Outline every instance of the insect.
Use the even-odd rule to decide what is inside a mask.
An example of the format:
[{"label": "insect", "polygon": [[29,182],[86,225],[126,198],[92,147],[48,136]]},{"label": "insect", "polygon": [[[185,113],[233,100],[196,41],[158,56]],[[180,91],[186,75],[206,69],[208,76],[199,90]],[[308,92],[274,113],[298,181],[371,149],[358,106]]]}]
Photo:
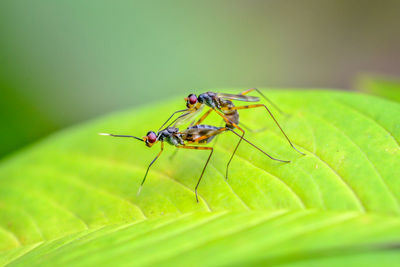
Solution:
[{"label": "insect", "polygon": [[151,147],[158,142],[162,143],[160,151],[151,162],[148,167],[139,188],[138,194],[139,194],[148,174],[150,168],[153,164],[160,156],[164,149],[164,142],[165,142],[178,148],[200,150],[208,150],[210,153],[204,166],[195,188],[196,201],[198,202],[198,197],[197,190],[207,166],[213,153],[213,148],[209,146],[200,146],[207,144],[212,141],[215,136],[226,131],[230,131],[257,149],[270,158],[277,161],[288,163],[289,161],[281,160],[273,157],[228,127],[218,127],[207,125],[194,125],[181,132],[177,127],[168,127],[156,133],[154,131],[150,131],[142,138],[130,135],[120,135],[105,133],[98,133],[101,135],[116,137],[133,138],[145,143],[147,147]]},{"label": "insect", "polygon": [[[256,102],[260,101],[259,97],[247,96],[247,94],[253,91],[257,92],[281,113],[284,113],[257,88],[250,88],[238,94],[230,94],[209,92],[203,93],[197,96],[192,94],[185,98],[187,109],[175,111],[160,128],[164,127],[173,117],[176,113],[183,113],[170,123],[169,126],[173,125],[177,127],[195,116],[206,106],[211,107],[199,120],[196,124],[199,124],[205,120],[210,114],[213,111],[223,118],[225,122],[225,127],[231,129],[235,128],[242,132],[242,138],[245,134],[245,130],[239,126],[239,114],[237,110],[264,107],[289,143],[291,147],[299,153],[305,155],[294,146],[275,118],[272,113],[265,104],[255,104],[240,106],[235,106],[231,100],[234,100],[248,102]],[[232,155],[232,156],[228,162],[226,170],[226,179],[228,176],[229,165],[242,140],[241,138],[237,144]]]}]

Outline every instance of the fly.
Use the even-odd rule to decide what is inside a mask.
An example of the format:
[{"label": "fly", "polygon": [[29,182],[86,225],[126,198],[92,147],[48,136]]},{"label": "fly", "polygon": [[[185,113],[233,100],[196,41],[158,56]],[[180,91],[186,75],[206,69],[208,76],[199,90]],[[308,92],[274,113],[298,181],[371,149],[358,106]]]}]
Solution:
[{"label": "fly", "polygon": [[[187,121],[187,119],[199,114],[205,105],[211,108],[197,121],[195,125],[202,123],[210,114],[213,111],[223,118],[225,122],[225,127],[231,129],[235,128],[242,132],[242,138],[245,134],[245,130],[239,126],[239,115],[238,110],[245,109],[249,109],[262,107],[265,108],[288,142],[293,149],[302,155],[306,155],[297,149],[286,134],[268,107],[264,104],[253,104],[241,106],[235,106],[231,100],[247,102],[259,102],[261,98],[253,96],[246,95],[251,92],[256,91],[276,109],[281,113],[283,113],[280,109],[259,90],[256,88],[250,88],[238,94],[232,94],[208,92],[201,94],[197,96],[193,94],[188,95],[185,99],[187,108],[182,110],[175,111],[160,128],[164,127],[172,118],[176,113],[183,113],[170,123],[169,126],[173,125],[177,127]],[[231,161],[242,140],[240,138],[235,148],[232,157],[230,158],[226,172],[226,177],[228,177],[228,168]]]},{"label": "fly", "polygon": [[[273,160],[280,161],[280,162],[289,163],[290,161],[281,160],[273,157],[268,154],[260,148],[249,141],[239,134],[235,132],[229,127],[218,127],[207,125],[201,125],[199,124],[194,126],[189,127],[181,132],[177,127],[168,127],[158,132],[150,131],[142,138],[130,135],[120,135],[105,133],[99,133],[99,135],[111,136],[116,137],[133,138],[142,142],[144,142],[147,147],[151,147],[159,142],[161,143],[160,150],[156,157],[152,160],[147,169],[138,191],[139,194],[148,174],[150,168],[163,152],[164,148],[164,142],[174,146],[177,148],[199,150],[208,150],[210,153],[203,168],[195,188],[196,201],[198,202],[198,198],[197,189],[213,153],[213,148],[209,146],[200,146],[205,145],[212,141],[214,137],[223,132],[230,131],[249,144]],[[234,154],[233,153],[229,162],[230,162]],[[228,169],[229,163],[227,167]]]}]

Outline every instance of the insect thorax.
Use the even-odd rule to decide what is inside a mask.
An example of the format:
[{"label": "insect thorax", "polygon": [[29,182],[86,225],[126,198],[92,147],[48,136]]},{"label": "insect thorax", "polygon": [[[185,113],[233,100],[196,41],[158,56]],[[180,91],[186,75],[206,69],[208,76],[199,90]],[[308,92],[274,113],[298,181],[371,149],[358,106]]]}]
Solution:
[{"label": "insect thorax", "polygon": [[159,132],[158,136],[158,140],[160,141],[164,141],[174,146],[183,145],[184,143],[184,142],[181,137],[181,134],[179,133],[179,129],[174,127],[169,127]]},{"label": "insect thorax", "polygon": [[198,97],[198,101],[201,103],[206,105],[212,108],[219,108],[218,99],[217,95],[215,93],[211,92],[207,92],[207,93],[200,94]]}]

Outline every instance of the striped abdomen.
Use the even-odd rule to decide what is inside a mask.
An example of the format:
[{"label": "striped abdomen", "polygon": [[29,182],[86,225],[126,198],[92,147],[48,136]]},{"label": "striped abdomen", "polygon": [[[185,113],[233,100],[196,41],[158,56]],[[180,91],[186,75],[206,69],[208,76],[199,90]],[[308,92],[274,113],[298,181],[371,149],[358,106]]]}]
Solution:
[{"label": "striped abdomen", "polygon": [[[218,134],[222,132],[218,130],[222,128],[223,127],[218,127],[207,125],[198,125],[187,128],[185,131],[182,132],[182,138],[185,142],[200,143],[208,143]],[[205,137],[203,140],[199,141],[196,139],[202,138],[200,137]]]}]

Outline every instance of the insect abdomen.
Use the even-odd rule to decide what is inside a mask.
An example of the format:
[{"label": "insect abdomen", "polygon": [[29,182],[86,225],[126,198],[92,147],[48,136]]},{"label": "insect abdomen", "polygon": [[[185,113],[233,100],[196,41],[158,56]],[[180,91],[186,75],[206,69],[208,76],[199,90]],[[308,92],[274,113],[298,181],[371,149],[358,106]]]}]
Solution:
[{"label": "insect abdomen", "polygon": [[[212,140],[214,136],[220,133],[218,130],[222,128],[209,125],[196,125],[186,129],[182,134],[182,137],[184,141],[190,142],[203,143],[207,143]],[[205,139],[203,139],[199,141],[198,139],[200,138],[202,137]]]},{"label": "insect abdomen", "polygon": [[217,127],[209,125],[196,125],[194,126],[188,127],[187,131],[188,130],[193,129],[201,129],[216,130],[220,129],[220,127]]}]

